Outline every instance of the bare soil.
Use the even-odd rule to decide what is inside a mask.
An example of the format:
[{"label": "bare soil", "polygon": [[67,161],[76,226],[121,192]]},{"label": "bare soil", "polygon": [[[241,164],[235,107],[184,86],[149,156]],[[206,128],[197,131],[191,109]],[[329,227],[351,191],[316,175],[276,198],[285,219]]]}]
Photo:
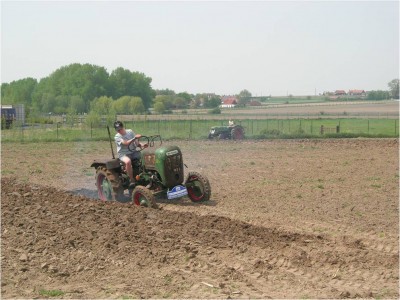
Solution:
[{"label": "bare soil", "polygon": [[[249,114],[270,114],[285,115],[288,117],[292,115],[296,116],[304,114],[308,115],[319,114],[326,117],[326,114],[340,116],[340,118],[361,116],[376,117],[398,118],[399,114],[399,101],[366,101],[362,102],[354,101],[349,102],[329,102],[315,103],[293,104],[270,104],[266,106],[256,107],[252,110],[246,109],[235,108],[234,112],[238,114],[244,113]],[[227,108],[225,112],[230,112]]]},{"label": "bare soil", "polygon": [[200,172],[208,177],[212,188],[211,201],[196,204],[187,199],[159,202],[160,209],[149,209],[121,203],[98,201],[91,162],[95,158],[111,158],[110,144],[106,142],[1,144],[1,298],[50,298],[50,291],[60,291],[54,298],[92,299],[97,298],[119,299],[138,298],[247,298],[399,298],[399,139],[333,139],[329,140],[205,141],[168,141],[181,147],[188,170]]}]

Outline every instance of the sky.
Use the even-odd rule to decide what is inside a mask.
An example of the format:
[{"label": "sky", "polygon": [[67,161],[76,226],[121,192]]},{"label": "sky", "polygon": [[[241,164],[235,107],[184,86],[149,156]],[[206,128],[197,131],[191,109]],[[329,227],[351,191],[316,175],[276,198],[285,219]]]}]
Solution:
[{"label": "sky", "polygon": [[50,75],[59,68],[73,63],[90,64],[103,67],[110,73],[118,67],[141,73],[152,79],[152,89],[170,89],[176,92],[201,93],[215,93],[219,95],[234,95],[245,89],[255,96],[317,95],[327,91],[356,89],[371,90],[388,90],[388,84],[392,79],[399,78],[399,1],[6,1],[1,2],[1,83],[7,83],[29,77],[39,80]]}]

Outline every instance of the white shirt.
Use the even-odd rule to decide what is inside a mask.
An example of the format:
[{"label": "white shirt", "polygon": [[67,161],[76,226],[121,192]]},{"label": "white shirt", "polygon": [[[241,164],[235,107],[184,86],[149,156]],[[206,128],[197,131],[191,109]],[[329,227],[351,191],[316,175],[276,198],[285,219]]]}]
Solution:
[{"label": "white shirt", "polygon": [[123,135],[117,132],[114,138],[117,146],[117,150],[119,158],[120,158],[128,154],[133,152],[129,150],[127,145],[122,144],[123,139],[125,141],[133,139],[135,137],[135,133],[130,129],[125,129],[126,133]]}]

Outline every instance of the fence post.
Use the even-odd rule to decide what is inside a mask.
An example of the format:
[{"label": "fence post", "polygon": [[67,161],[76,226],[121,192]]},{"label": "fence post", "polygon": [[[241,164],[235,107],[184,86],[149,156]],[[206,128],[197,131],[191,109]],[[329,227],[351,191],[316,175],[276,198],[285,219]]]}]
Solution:
[{"label": "fence post", "polygon": [[340,125],[337,125],[336,128],[336,133],[340,133]]},{"label": "fence post", "polygon": [[189,139],[192,139],[192,120],[190,120],[190,124],[189,135]]},{"label": "fence post", "polygon": [[57,122],[56,125],[57,139],[58,141],[59,136],[59,132],[58,130],[59,126],[58,128],[59,122]]},{"label": "fence post", "polygon": [[92,132],[93,128],[93,123],[92,122],[90,123],[91,129],[91,140],[93,136]]},{"label": "fence post", "polygon": [[367,123],[368,123],[368,133],[369,135],[370,127],[370,126],[369,119]]},{"label": "fence post", "polygon": [[324,133],[324,127],[325,126],[321,125],[320,130],[320,134],[323,135]]}]

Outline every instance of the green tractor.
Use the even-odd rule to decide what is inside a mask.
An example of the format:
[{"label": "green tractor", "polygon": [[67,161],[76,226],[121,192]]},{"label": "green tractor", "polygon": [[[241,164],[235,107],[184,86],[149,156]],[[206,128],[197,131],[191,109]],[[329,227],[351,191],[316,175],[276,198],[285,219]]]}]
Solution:
[{"label": "green tractor", "polygon": [[198,202],[209,201],[211,194],[211,189],[209,181],[206,176],[194,171],[190,172],[184,178],[184,166],[182,152],[178,146],[162,146],[162,140],[160,135],[150,136],[139,136],[137,139],[139,143],[132,142],[128,148],[132,151],[140,151],[140,159],[132,161],[133,171],[136,178],[134,185],[131,185],[130,179],[125,169],[124,164],[119,158],[115,158],[112,145],[109,127],[108,130],[112,154],[113,159],[99,160],[94,160],[91,166],[95,168],[96,172],[95,179],[99,199],[105,201],[133,202],[136,205],[157,208],[156,199],[162,198],[171,200],[187,196],[194,202]]},{"label": "green tractor", "polygon": [[244,128],[240,125],[234,125],[230,126],[216,126],[212,127],[209,133],[208,138],[211,139],[227,139],[240,140],[244,139],[245,133]]}]

